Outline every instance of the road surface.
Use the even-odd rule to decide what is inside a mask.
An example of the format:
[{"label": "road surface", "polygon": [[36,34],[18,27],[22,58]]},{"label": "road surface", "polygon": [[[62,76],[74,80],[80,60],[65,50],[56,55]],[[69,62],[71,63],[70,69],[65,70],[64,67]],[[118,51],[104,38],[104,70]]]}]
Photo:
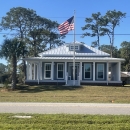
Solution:
[{"label": "road surface", "polygon": [[48,114],[82,114],[92,114],[92,115],[96,114],[100,114],[107,115],[105,114],[116,115],[130,115],[130,104],[124,104],[102,103],[29,103],[24,103],[4,102],[2,103],[1,101],[0,106],[0,113],[31,113]]}]

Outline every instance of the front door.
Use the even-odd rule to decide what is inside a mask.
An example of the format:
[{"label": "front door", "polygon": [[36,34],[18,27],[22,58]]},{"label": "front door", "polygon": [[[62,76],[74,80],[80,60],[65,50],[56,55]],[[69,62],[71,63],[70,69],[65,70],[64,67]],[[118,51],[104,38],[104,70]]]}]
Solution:
[{"label": "front door", "polygon": [[[73,65],[69,66],[69,80],[74,80],[73,73],[73,66],[71,66]],[[79,72],[79,66],[77,65],[75,65],[75,80],[78,80]]]}]

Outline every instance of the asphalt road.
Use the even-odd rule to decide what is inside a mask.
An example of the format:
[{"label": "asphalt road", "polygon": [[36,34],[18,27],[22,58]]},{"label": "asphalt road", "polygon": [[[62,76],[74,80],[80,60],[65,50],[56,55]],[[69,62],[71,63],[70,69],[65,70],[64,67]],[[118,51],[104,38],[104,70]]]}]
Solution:
[{"label": "asphalt road", "polygon": [[130,104],[117,104],[109,103],[111,104],[105,103],[13,103],[9,102],[3,103],[1,101],[0,106],[0,113],[32,113],[49,114],[83,114],[100,114],[107,115],[105,114],[116,115],[130,115]]}]

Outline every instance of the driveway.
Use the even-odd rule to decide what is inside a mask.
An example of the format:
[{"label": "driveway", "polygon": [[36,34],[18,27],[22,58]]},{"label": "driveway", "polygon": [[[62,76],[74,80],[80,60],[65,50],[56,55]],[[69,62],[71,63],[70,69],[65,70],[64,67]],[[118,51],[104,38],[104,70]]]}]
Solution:
[{"label": "driveway", "polygon": [[0,113],[32,113],[49,114],[83,114],[100,114],[121,115],[130,115],[130,104],[124,104],[102,103],[29,103],[23,103],[5,102],[1,102],[0,105]]}]

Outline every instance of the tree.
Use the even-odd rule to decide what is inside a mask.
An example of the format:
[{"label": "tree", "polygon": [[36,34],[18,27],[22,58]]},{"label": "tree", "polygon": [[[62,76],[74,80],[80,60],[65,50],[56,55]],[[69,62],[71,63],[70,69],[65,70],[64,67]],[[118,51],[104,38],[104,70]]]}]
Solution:
[{"label": "tree", "polygon": [[48,33],[47,28],[49,28],[49,23],[50,21],[48,19],[40,17],[41,16],[36,16],[34,21],[32,21],[32,23],[30,24],[32,24],[30,29],[27,35],[27,39],[26,37],[28,44],[29,42],[29,53],[30,51],[29,55],[31,56],[35,56],[34,57],[38,56],[38,53],[42,51],[40,50],[43,50],[46,46],[45,41],[44,43],[45,38],[49,36],[48,34],[49,32]]},{"label": "tree", "polygon": [[[23,43],[22,52],[22,57],[24,58],[26,55],[26,44],[25,46],[26,40],[26,36],[30,30],[32,23],[35,19],[36,15],[37,16],[35,11],[31,9],[27,9],[22,7],[18,7],[14,8],[11,8],[9,12],[5,13],[8,14],[4,17],[2,17],[2,20],[0,26],[1,24],[1,29],[4,30],[9,30],[11,35],[11,37],[13,37],[19,39],[19,43],[20,41],[22,45]],[[24,76],[25,80],[26,78],[26,68],[25,61],[23,60]]]},{"label": "tree", "polygon": [[122,69],[123,71],[127,71],[130,72],[130,42],[125,41],[121,43],[121,47],[123,48],[120,48],[121,55],[122,56],[120,57],[125,59],[125,62],[123,64],[123,68]]},{"label": "tree", "polygon": [[121,25],[120,24],[121,19],[124,18],[125,18],[126,13],[122,13],[121,11],[115,11],[117,10],[109,11],[111,10],[107,11],[106,15],[104,16],[102,20],[103,20],[102,22],[102,26],[103,24],[104,28],[101,28],[101,31],[103,31],[103,34],[107,34],[110,40],[111,52],[111,57],[113,57],[113,53],[114,39],[116,25],[117,26]]},{"label": "tree", "polygon": [[12,65],[12,87],[11,85],[12,90],[14,90],[16,86],[16,78],[17,64],[17,59],[22,55],[22,51],[21,47],[22,49],[22,44],[16,39],[5,39],[2,45],[1,44],[0,52],[0,56],[1,58],[5,57],[4,58],[11,61]]},{"label": "tree", "polygon": [[[38,52],[39,53],[44,50],[45,50],[47,46],[48,46],[50,50],[55,44],[58,45],[56,44],[61,44],[62,42],[60,41],[61,37],[58,33],[57,35],[57,28],[59,24],[57,22],[49,20],[50,19],[43,18],[39,16],[38,15],[32,23],[32,25],[29,32],[27,36],[27,41],[29,44],[29,49],[31,53],[32,56],[38,56]],[[47,45],[48,43],[49,45]]]},{"label": "tree", "polygon": [[[55,31],[58,25],[58,23],[42,17],[38,16],[35,11],[31,9],[27,9],[22,7],[18,7],[14,8],[11,8],[10,10],[5,17],[2,17],[1,26],[2,30],[9,30],[11,35],[12,36],[18,39],[19,39],[19,41],[24,43],[23,51],[22,53],[23,59],[26,55],[25,50],[28,46],[31,51],[28,52],[34,52],[30,55],[37,56],[38,52],[45,48],[52,38],[51,34],[54,34],[53,37],[53,41],[57,44],[61,42],[60,41],[61,36],[54,36],[56,31]],[[25,77],[26,79],[26,74],[25,61],[23,60],[24,69]],[[57,40],[59,40],[59,42],[57,43],[56,39]],[[28,54],[29,55],[31,54],[30,53]]]},{"label": "tree", "polygon": [[7,70],[7,66],[2,63],[0,63],[0,74],[3,74],[8,71],[5,70]]},{"label": "tree", "polygon": [[96,13],[93,13],[91,18],[86,18],[85,20],[87,24],[83,27],[82,26],[82,30],[87,30],[87,32],[83,34],[83,37],[88,36],[95,37],[96,35],[97,39],[97,40],[93,42],[92,41],[92,46],[95,47],[97,46],[99,50],[100,48],[100,36],[103,36],[103,34],[101,30],[102,26],[103,26],[102,22],[102,20],[103,22],[102,17],[100,12]]},{"label": "tree", "polygon": [[54,22],[50,22],[48,30],[49,32],[49,36],[47,40],[46,41],[50,46],[49,45],[49,49],[55,48],[56,46],[60,46],[64,44],[64,40],[63,42],[62,39],[65,38],[65,36],[58,34],[57,31],[59,24],[57,22],[53,21]]},{"label": "tree", "polygon": [[[0,83],[6,82],[5,81],[5,80],[7,76],[7,66],[2,63],[0,63]],[[6,76],[5,77],[5,75],[6,75]]]},{"label": "tree", "polygon": [[[101,51],[107,52],[105,53],[111,54],[111,45],[101,45],[101,49],[100,47]],[[113,45],[113,57],[118,58],[120,58],[120,51],[116,48],[118,47],[114,47]]]}]

